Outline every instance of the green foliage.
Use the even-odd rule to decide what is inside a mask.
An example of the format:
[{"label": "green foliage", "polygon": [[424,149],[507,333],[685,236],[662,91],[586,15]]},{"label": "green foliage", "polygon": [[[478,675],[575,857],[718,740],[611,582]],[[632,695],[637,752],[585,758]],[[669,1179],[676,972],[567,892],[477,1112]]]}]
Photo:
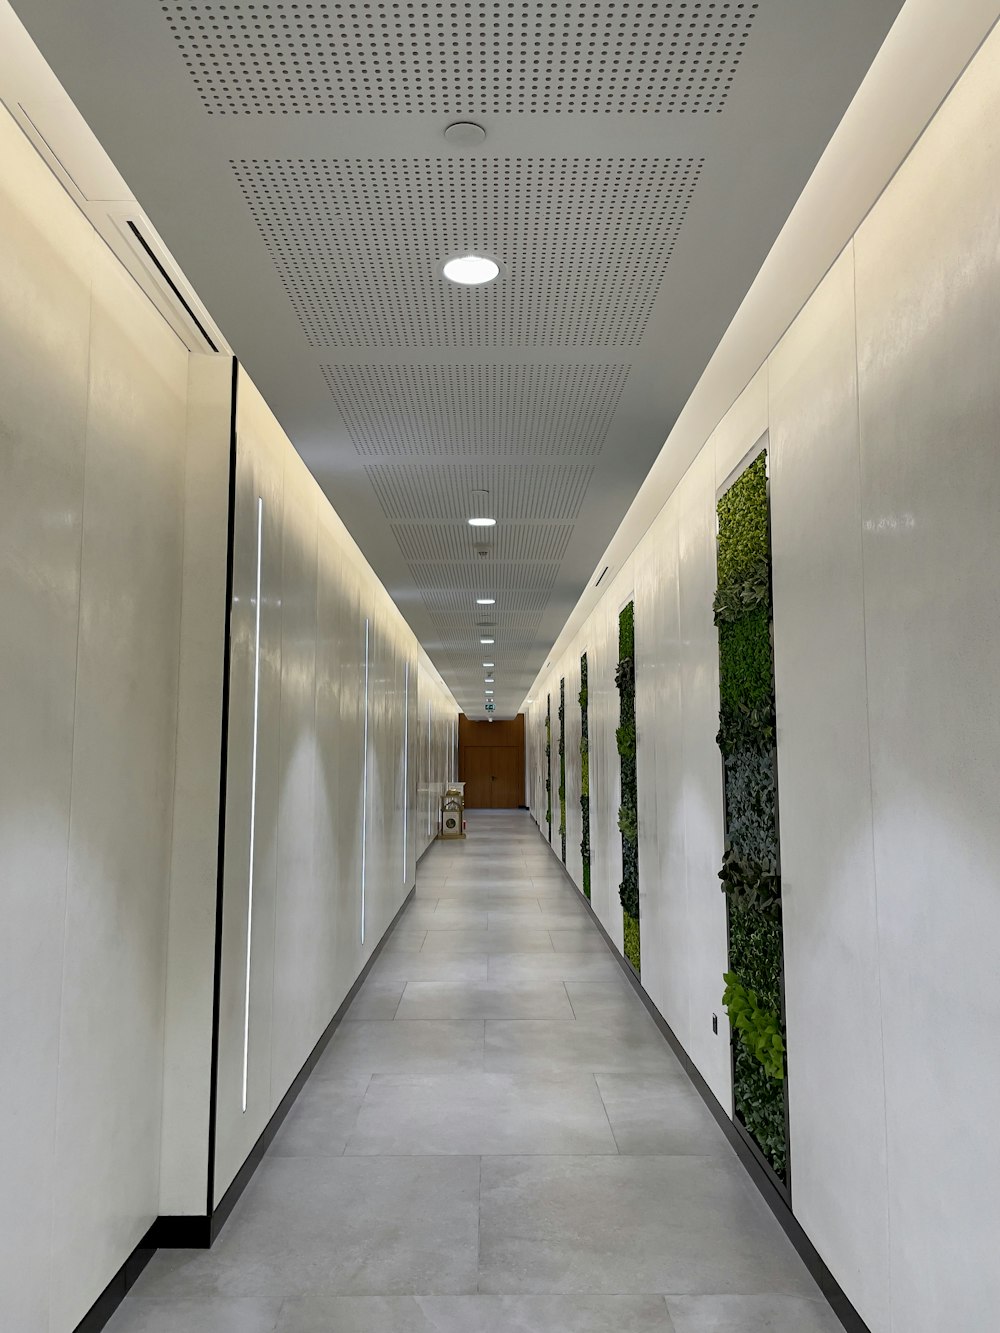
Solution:
[{"label": "green foliage", "polygon": [[589,727],[588,658],[585,652],[580,658],[580,670],[581,688],[578,696],[581,710],[580,769],[580,799],[582,822],[581,854],[582,864],[583,892],[590,900],[591,870],[590,822],[589,739]]},{"label": "green foliage", "polygon": [[624,954],[636,971],[640,972],[640,927],[638,917],[631,915],[626,909],[623,913]]},{"label": "green foliage", "polygon": [[785,1048],[780,1019],[777,1014],[761,1007],[756,992],[745,987],[735,972],[728,972],[723,976],[727,984],[721,1001],[729,1014],[730,1025],[772,1079],[784,1080],[784,1056]]},{"label": "green foliage", "polygon": [[770,605],[766,602],[747,610],[739,620],[725,622],[719,626],[720,676],[720,695],[723,714],[734,713],[741,707],[748,709],[759,708],[772,698],[774,690],[770,625]]},{"label": "green foliage", "polygon": [[565,678],[560,678],[558,718],[559,722],[559,741],[558,746],[560,779],[558,792],[560,811],[559,830],[561,842],[561,860],[566,864],[567,824],[566,795],[565,720],[566,713],[565,702]]},{"label": "green foliage", "polygon": [[762,452],[718,501],[718,586],[713,607],[719,637],[720,725],[717,739],[724,758],[726,810],[726,849],[719,877],[727,898],[729,929],[729,961],[724,998],[734,1036],[734,1087],[737,1112],[780,1176],[787,1170],[784,1098],[785,1052],[781,1021],[782,963],[781,893],[775,755],[775,711],[771,617],[770,552],[766,457]]},{"label": "green foliage", "polygon": [[639,964],[638,800],[637,795],[634,636],[634,602],[629,602],[619,614],[619,660],[615,675],[620,701],[620,724],[615,733],[621,768],[621,806],[617,822],[622,836],[622,856],[623,874],[619,892],[625,924],[627,942],[634,936],[628,956],[638,971]]},{"label": "green foliage", "polygon": [[784,1083],[769,1077],[764,1068],[740,1040],[734,1045],[734,1088],[737,1113],[768,1159],[779,1178],[786,1179],[787,1158],[784,1092]]},{"label": "green foliage", "polygon": [[584,895],[589,901],[591,898],[591,865],[588,855],[583,864],[583,889]]},{"label": "green foliage", "polygon": [[634,718],[616,728],[616,738],[618,753],[624,759],[636,759],[636,736]]},{"label": "green foliage", "polygon": [[718,583],[720,588],[735,583],[741,583],[752,576],[752,572],[770,560],[767,487],[766,456],[763,452],[741,475],[718,501],[717,510],[719,525],[718,550]]},{"label": "green foliage", "polygon": [[547,800],[546,820],[549,840],[551,842],[552,823],[551,742],[552,733],[551,720],[551,694],[547,695],[545,730],[546,741],[545,752],[547,769],[545,785]]}]

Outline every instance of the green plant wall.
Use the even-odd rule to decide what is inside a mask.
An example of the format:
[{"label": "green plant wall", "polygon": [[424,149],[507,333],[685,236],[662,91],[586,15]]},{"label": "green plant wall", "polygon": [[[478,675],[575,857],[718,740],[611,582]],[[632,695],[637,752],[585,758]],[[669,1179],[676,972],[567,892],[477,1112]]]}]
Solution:
[{"label": "green plant wall", "polygon": [[585,896],[589,901],[591,894],[590,805],[589,757],[588,688],[588,664],[587,653],[581,655],[581,687],[579,698],[581,713],[581,734],[580,749],[581,771],[581,797],[582,833],[581,846],[583,891]]},{"label": "green plant wall", "polygon": [[623,876],[620,891],[623,916],[624,952],[636,971],[640,971],[640,933],[636,738],[634,644],[634,602],[629,602],[619,615],[619,662],[615,673],[620,701],[620,723],[616,735],[621,767],[621,804],[618,821],[622,839]]},{"label": "green plant wall", "polygon": [[724,766],[726,842],[720,878],[728,902],[729,962],[723,998],[733,1033],[734,1098],[737,1114],[780,1178],[787,1183],[787,1138],[782,966],[782,936],[771,597],[771,562],[766,454],[760,454],[718,501],[718,584],[714,606],[719,639],[720,685],[720,725],[718,739]]},{"label": "green plant wall", "polygon": [[546,816],[548,839],[551,844],[552,828],[551,755],[551,695],[547,695],[547,701],[545,731],[546,741],[545,745],[546,775],[545,785],[547,806],[546,811]]},{"label": "green plant wall", "polygon": [[567,827],[566,812],[566,766],[565,743],[565,678],[560,678],[560,699],[558,712],[559,728],[558,752],[559,756],[559,786],[558,790],[560,813],[559,831],[561,842],[561,858],[564,865],[566,861]]}]

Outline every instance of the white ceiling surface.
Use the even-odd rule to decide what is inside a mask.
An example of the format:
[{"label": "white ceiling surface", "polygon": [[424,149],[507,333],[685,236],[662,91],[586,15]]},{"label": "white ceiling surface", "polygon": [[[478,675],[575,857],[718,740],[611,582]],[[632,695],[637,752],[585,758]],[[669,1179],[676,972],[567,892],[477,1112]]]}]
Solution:
[{"label": "white ceiling surface", "polygon": [[[900,0],[620,0],[616,3],[442,0],[13,0],[20,16],[466,710],[482,717],[484,660],[495,660],[497,716],[516,711],[771,247],[900,8]],[[474,249],[497,258],[502,277],[488,288],[456,289],[438,275],[443,259]],[[480,148],[453,149],[442,134],[454,119],[475,119],[488,133]],[[499,525],[476,533],[464,524],[483,488]],[[478,638],[496,638],[487,657]]]}]

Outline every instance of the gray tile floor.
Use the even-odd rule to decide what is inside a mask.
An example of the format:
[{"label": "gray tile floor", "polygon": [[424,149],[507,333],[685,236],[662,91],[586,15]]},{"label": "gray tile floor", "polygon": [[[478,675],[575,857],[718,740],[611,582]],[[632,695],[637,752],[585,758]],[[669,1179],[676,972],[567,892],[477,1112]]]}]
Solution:
[{"label": "gray tile floor", "polygon": [[527,814],[472,812],[466,843],[434,845],[420,864],[417,893],[212,1250],[159,1252],[109,1325],[110,1333],[765,1333],[836,1333],[841,1328],[606,948]]}]

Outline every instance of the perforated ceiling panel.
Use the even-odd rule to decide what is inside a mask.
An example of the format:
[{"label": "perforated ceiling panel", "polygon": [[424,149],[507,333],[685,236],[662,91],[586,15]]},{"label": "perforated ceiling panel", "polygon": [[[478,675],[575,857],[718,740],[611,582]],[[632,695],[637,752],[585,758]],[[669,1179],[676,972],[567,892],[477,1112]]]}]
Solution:
[{"label": "perforated ceiling panel", "polygon": [[568,364],[500,365],[455,363],[434,365],[324,365],[323,375],[342,413],[359,455],[444,455],[521,454],[587,455],[600,453],[626,383],[630,366],[619,364]]},{"label": "perforated ceiling panel", "polygon": [[[634,346],[641,340],[703,167],[701,158],[617,157],[558,158],[440,157],[436,158],[248,159],[231,162],[239,185],[309,343],[314,347]],[[495,257],[502,267],[500,279],[483,287],[460,287],[440,277],[445,259],[470,251]]]},{"label": "perforated ceiling panel", "polygon": [[488,491],[494,514],[498,521],[534,520],[571,521],[577,516],[594,469],[585,466],[529,465],[469,465],[371,464],[365,468],[382,508],[389,520],[466,521],[473,490]]},{"label": "perforated ceiling panel", "polygon": [[169,0],[161,7],[205,108],[212,114],[419,113],[441,114],[722,112],[759,6],[751,0],[618,0],[515,0],[488,4],[483,0],[231,0],[223,3],[191,3]]},{"label": "perforated ceiling panel", "polygon": [[471,530],[465,522],[458,524],[393,524],[393,531],[405,558],[410,562],[465,561],[473,558],[477,550],[487,550],[495,561],[538,562],[562,561],[573,532],[572,524],[506,524],[494,529]]},{"label": "perforated ceiling panel", "polygon": [[474,595],[484,592],[497,597],[498,603],[509,604],[507,594],[522,591],[547,591],[552,588],[558,573],[558,563],[534,563],[528,564],[490,561],[478,563],[413,563],[410,567],[416,581],[422,590],[436,592],[449,589],[459,592],[465,607],[474,607]]}]

